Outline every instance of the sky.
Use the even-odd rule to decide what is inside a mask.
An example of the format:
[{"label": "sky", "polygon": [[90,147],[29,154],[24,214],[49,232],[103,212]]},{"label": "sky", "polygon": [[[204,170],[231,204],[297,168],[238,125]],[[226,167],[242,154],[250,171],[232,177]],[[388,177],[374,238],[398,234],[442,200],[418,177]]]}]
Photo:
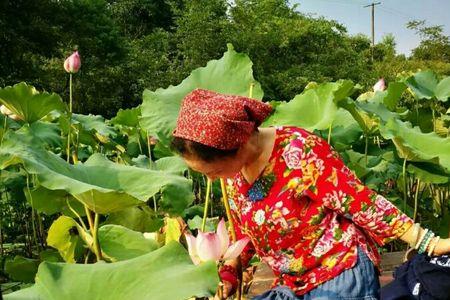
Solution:
[{"label": "sky", "polygon": [[[393,34],[397,43],[396,52],[410,55],[412,49],[416,47],[420,42],[419,37],[411,30],[406,28],[406,23],[411,20],[426,20],[427,26],[443,25],[445,34],[450,36],[450,0],[378,0],[373,2],[381,2],[380,5],[375,6],[375,43],[381,41],[382,37],[389,33]],[[298,4],[297,10],[303,13],[311,15],[315,17],[323,16],[327,19],[332,19],[337,21],[345,26],[350,34],[362,33],[371,36],[371,8],[362,7],[369,4],[373,1],[365,0],[289,0],[290,4]]]}]

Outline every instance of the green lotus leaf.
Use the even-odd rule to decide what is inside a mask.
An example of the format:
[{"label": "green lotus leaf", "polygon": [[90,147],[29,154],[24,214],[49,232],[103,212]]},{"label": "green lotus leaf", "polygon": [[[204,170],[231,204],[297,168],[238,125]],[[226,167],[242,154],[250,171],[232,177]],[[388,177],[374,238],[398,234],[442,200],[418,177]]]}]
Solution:
[{"label": "green lotus leaf", "polygon": [[194,198],[192,191],[190,186],[186,185],[181,185],[173,183],[169,183],[161,188],[161,198],[158,203],[161,210],[173,215],[178,215],[182,214],[185,209],[193,202]]},{"label": "green lotus leaf", "polygon": [[[197,215],[187,221],[188,226],[191,231],[196,229],[200,229],[202,228],[203,218]],[[215,218],[207,218],[205,224],[205,232],[212,232],[216,231],[217,225],[219,222],[218,217],[213,217]]]},{"label": "green lotus leaf", "polygon": [[366,112],[372,115],[374,115],[380,118],[382,122],[386,122],[392,119],[397,119],[402,117],[407,114],[407,111],[401,114],[396,113],[391,111],[387,109],[385,105],[381,103],[371,102],[359,102],[355,104],[357,105],[357,107]]},{"label": "green lotus leaf", "polygon": [[404,83],[400,82],[392,82],[385,91],[377,91],[372,99],[368,99],[368,101],[382,103],[390,110],[393,111],[397,106],[398,102],[400,99],[403,93],[406,89],[407,87]]},{"label": "green lotus leaf", "polygon": [[438,79],[436,74],[432,71],[423,71],[416,74],[408,78],[407,78],[405,82],[414,94],[416,98],[421,99],[431,99],[435,97],[440,101],[446,102],[450,96],[450,77],[447,77],[440,81]]},{"label": "green lotus leaf", "polygon": [[406,79],[405,83],[406,83],[413,93],[418,99],[430,99],[434,97],[436,88],[438,84],[438,80],[436,74],[431,71],[423,71],[417,73],[410,77]]},{"label": "green lotus leaf", "polygon": [[4,299],[13,300],[43,300],[39,295],[39,293],[34,284],[32,287],[24,288],[12,293],[4,295]]},{"label": "green lotus leaf", "polygon": [[61,133],[58,125],[59,124],[37,121],[30,125],[30,132],[36,137],[40,139],[42,143],[47,145],[51,147],[62,147],[62,142]]},{"label": "green lotus leaf", "polygon": [[436,88],[435,93],[437,99],[441,101],[446,102],[450,96],[450,77],[447,77],[442,80],[439,83]]},{"label": "green lotus leaf", "polygon": [[28,193],[27,189],[23,190],[29,204],[35,209],[40,212],[50,215],[61,212],[66,215],[72,217],[76,217],[69,207],[69,205],[81,216],[85,216],[85,210],[83,205],[66,191],[62,190],[50,190],[40,185],[39,187],[32,189]]},{"label": "green lotus leaf", "polygon": [[165,224],[166,222],[165,230],[166,228],[165,235],[165,244],[169,243],[171,241],[176,241],[178,242],[182,234],[182,230],[178,221],[177,218],[165,218]]},{"label": "green lotus leaf", "polygon": [[9,275],[11,279],[27,283],[31,283],[34,282],[35,275],[37,272],[40,261],[36,259],[32,259],[23,257],[19,255],[16,255],[13,260],[6,260],[5,265],[5,272]]},{"label": "green lotus leaf", "polygon": [[165,89],[158,89],[155,91],[145,90],[143,94],[143,103],[141,109],[140,126],[147,131],[149,135],[156,136],[160,139],[170,140],[169,139],[175,126],[182,99],[189,93],[195,89],[199,88],[211,90],[221,93],[245,96],[249,96],[249,91],[251,84],[254,84],[253,93],[252,97],[256,99],[262,99],[263,93],[259,83],[253,78],[252,63],[247,55],[235,52],[231,44],[228,44],[228,50],[221,59],[209,61],[206,66],[195,70],[177,86],[170,86]]},{"label": "green lotus leaf", "polygon": [[147,300],[184,300],[194,296],[201,297],[214,295],[219,281],[215,262],[210,261],[197,266],[193,265],[187,251],[178,242],[172,242],[167,245],[147,254],[128,260],[112,263],[80,264],[72,264],[43,262],[39,267],[36,284],[30,288],[11,294],[5,295],[5,300],[15,299],[66,300],[93,299],[124,300],[134,299]]},{"label": "green lotus leaf", "polygon": [[110,120],[111,124],[118,125],[122,125],[130,127],[135,127],[139,125],[139,118],[141,114],[141,110],[140,106],[137,107],[129,109],[119,109],[116,116]]},{"label": "green lotus leaf", "polygon": [[374,132],[378,129],[378,125],[379,121],[375,118],[370,115],[361,108],[359,106],[360,103],[355,101],[349,97],[347,97],[339,102],[338,106],[348,111],[359,125],[365,134],[370,134]]},{"label": "green lotus leaf", "polygon": [[346,110],[342,108],[339,108],[336,114],[335,119],[332,124],[331,139],[331,143],[336,150],[341,151],[345,149],[351,148],[353,143],[357,142],[361,137],[363,131],[350,113]]},{"label": "green lotus leaf", "polygon": [[353,82],[346,80],[342,80],[334,83],[325,83],[313,88],[309,89],[298,95],[288,102],[278,105],[274,113],[264,123],[265,126],[274,125],[284,125],[299,126],[309,130],[319,130],[326,129],[332,124],[338,109],[338,103],[349,96],[353,90]]},{"label": "green lotus leaf", "polygon": [[39,257],[41,261],[57,262],[61,262],[65,261],[63,259],[57,250],[49,248],[50,249],[46,249],[39,252]]},{"label": "green lotus leaf", "polygon": [[414,127],[409,123],[401,121],[397,119],[391,119],[385,124],[380,124],[380,132],[384,138],[392,140],[396,147],[400,157],[404,158],[410,161],[419,161],[432,162],[441,165],[448,173],[450,170],[450,138],[441,138],[435,133],[422,133],[418,127]]},{"label": "green lotus leaf", "polygon": [[439,166],[431,164],[425,163],[412,163],[408,164],[407,171],[417,176],[423,183],[438,184],[444,184],[450,182],[450,174],[444,172]]},{"label": "green lotus leaf", "polygon": [[156,166],[156,170],[166,171],[172,173],[179,174],[183,174],[186,170],[187,172],[188,168],[186,164],[182,158],[178,156],[170,156],[168,157],[161,158],[157,160],[156,160],[155,164]]},{"label": "green lotus leaf", "polygon": [[[48,189],[55,190],[65,190],[78,200],[84,203],[92,210],[98,213],[108,213],[141,204],[160,191],[164,193],[166,204],[172,213],[181,213],[193,200],[193,195],[191,189],[192,182],[184,177],[163,171],[149,170],[141,168],[113,163],[100,154],[94,154],[86,162],[73,165],[69,164],[58,156],[40,147],[34,138],[30,135],[9,132],[0,149],[0,170],[10,165],[17,164],[22,164],[29,173],[36,174],[41,185]],[[178,193],[173,192],[178,189]]]},{"label": "green lotus leaf", "polygon": [[156,215],[154,211],[149,208],[150,207],[143,205],[139,205],[141,206],[130,207],[117,212],[111,213],[105,222],[105,224],[112,224],[121,225],[134,231],[145,232],[153,232],[158,230],[164,225],[164,221]]},{"label": "green lotus leaf", "polygon": [[97,132],[104,136],[116,136],[117,134],[113,127],[109,126],[105,123],[105,119],[101,116],[97,115],[90,115],[72,114],[73,124],[81,124],[83,129],[88,132]]},{"label": "green lotus leaf", "polygon": [[79,231],[83,230],[74,219],[66,216],[61,216],[56,220],[54,221],[50,227],[48,232],[47,241],[48,245],[58,250],[61,256],[66,262],[71,263],[76,263],[76,254],[80,252],[76,250],[80,250],[82,245],[82,241],[79,234]]},{"label": "green lotus leaf", "polygon": [[170,156],[164,157],[159,159],[154,162],[149,160],[147,156],[143,155],[139,155],[138,157],[132,159],[133,164],[138,167],[148,169],[164,171],[176,174],[182,174],[189,169],[186,164],[182,158],[178,156]]},{"label": "green lotus leaf", "polygon": [[159,247],[157,242],[155,240],[147,238],[140,232],[135,231],[119,225],[104,225],[99,228],[98,233],[99,243],[101,246],[102,252],[108,257],[114,261],[126,260],[143,255],[155,250]]},{"label": "green lotus leaf", "polygon": [[28,123],[32,123],[42,118],[52,111],[55,110],[66,111],[66,106],[62,101],[61,97],[55,93],[39,92],[33,87],[23,82],[12,86],[10,86],[0,89],[0,103],[4,105],[23,120]]}]

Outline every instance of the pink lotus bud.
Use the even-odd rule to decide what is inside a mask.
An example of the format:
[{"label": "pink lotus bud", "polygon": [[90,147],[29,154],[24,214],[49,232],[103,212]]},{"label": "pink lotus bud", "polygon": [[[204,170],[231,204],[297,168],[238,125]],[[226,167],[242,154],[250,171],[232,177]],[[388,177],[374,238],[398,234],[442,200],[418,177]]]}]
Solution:
[{"label": "pink lotus bud", "polygon": [[380,91],[384,91],[386,88],[385,82],[383,78],[381,78],[373,87],[374,92]]},{"label": "pink lotus bud", "polygon": [[79,57],[78,51],[76,51],[66,59],[64,63],[64,69],[69,73],[76,73],[79,71],[81,64],[80,55]]},{"label": "pink lotus bud", "polygon": [[148,141],[150,145],[156,145],[158,143],[158,139],[156,137],[152,136],[148,136]]}]

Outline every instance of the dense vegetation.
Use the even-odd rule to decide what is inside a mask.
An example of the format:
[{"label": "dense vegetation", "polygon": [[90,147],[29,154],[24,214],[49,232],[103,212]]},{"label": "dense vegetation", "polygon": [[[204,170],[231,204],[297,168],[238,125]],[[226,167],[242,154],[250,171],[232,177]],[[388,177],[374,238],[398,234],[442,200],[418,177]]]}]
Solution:
[{"label": "dense vegetation", "polygon": [[[205,296],[214,293],[218,280],[214,262],[194,266],[181,242],[182,231],[213,230],[220,216],[225,215],[219,181],[210,185],[202,175],[191,172],[168,148],[181,99],[196,87],[268,100],[277,108],[264,125],[297,125],[313,131],[330,142],[353,171],[371,188],[384,195],[409,215],[445,237],[450,232],[450,100],[450,45],[440,26],[428,27],[422,21],[412,21],[407,26],[422,36],[422,42],[409,59],[395,53],[395,40],[389,35],[372,50],[366,36],[349,36],[340,23],[304,16],[280,0],[238,1],[231,7],[224,1],[155,1],[135,0],[113,1],[38,1],[1,2],[0,7],[0,59],[0,189],[0,284],[9,299],[86,299],[95,295],[99,298],[122,299],[184,299],[190,296]],[[75,48],[81,53],[82,65],[80,71],[69,76],[63,68],[63,61]],[[388,88],[371,87],[382,75],[389,83]],[[393,243],[393,249],[403,249]]]},{"label": "dense vegetation", "polygon": [[384,77],[389,81],[395,79],[397,73],[430,68],[443,75],[450,75],[450,42],[439,26],[428,26],[420,21],[411,22],[408,26],[420,35],[422,42],[410,58],[395,53],[395,38],[386,35],[374,48],[374,61],[371,60],[370,40],[366,35],[350,36],[343,25],[329,20],[313,18],[301,13],[302,6],[290,7],[285,0],[237,0],[232,7],[224,0],[109,0],[61,0],[22,1],[1,1],[0,9],[0,86],[11,85],[23,81],[45,90],[52,91],[64,96],[68,94],[68,82],[60,66],[62,60],[74,50],[78,50],[83,60],[83,66],[75,87],[74,112],[100,114],[108,118],[114,116],[119,108],[127,108],[135,106],[141,102],[144,88],[153,89],[178,83],[195,68],[205,65],[207,61],[220,57],[225,50],[227,43],[232,43],[237,51],[249,54],[254,64],[255,78],[261,83],[267,100],[287,100],[302,91],[309,81],[322,82],[348,78],[368,88],[380,77]]}]

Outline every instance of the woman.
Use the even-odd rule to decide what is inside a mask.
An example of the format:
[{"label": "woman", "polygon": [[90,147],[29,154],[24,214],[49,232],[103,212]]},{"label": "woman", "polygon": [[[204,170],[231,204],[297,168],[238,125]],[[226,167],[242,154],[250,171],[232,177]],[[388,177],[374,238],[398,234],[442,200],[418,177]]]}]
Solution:
[{"label": "woman", "polygon": [[[182,156],[189,167],[204,174],[213,180],[217,178],[227,178],[228,197],[238,237],[246,235],[252,240],[241,255],[244,266],[254,252],[269,265],[278,277],[274,288],[254,299],[378,299],[379,287],[377,269],[380,259],[377,247],[397,237],[422,251],[440,255],[450,251],[450,240],[437,238],[429,231],[423,229],[384,198],[362,184],[344,164],[337,153],[321,138],[301,128],[291,127],[257,128],[272,111],[270,105],[245,97],[224,95],[205,90],[195,90],[184,98],[177,122],[172,145]],[[220,273],[228,294],[234,288],[237,276],[232,261]]]}]

